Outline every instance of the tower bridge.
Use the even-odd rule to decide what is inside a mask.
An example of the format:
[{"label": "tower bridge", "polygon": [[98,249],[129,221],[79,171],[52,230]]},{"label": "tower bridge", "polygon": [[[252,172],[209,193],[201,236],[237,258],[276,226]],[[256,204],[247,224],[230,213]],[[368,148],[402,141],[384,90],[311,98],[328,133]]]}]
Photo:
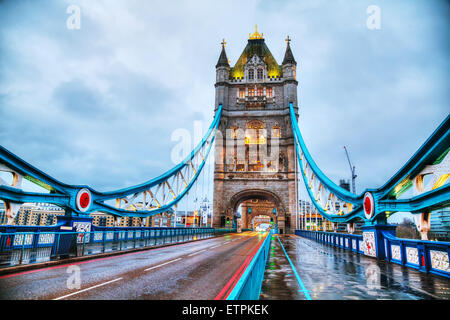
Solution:
[{"label": "tower bridge", "polygon": [[[430,212],[450,206],[450,152],[449,116],[442,123],[402,167],[383,186],[370,188],[357,195],[334,183],[317,165],[309,152],[300,130],[302,121],[297,96],[297,64],[290,46],[291,39],[287,36],[285,54],[280,65],[272,55],[262,34],[255,29],[233,67],[229,63],[224,40],[216,67],[214,118],[204,137],[185,159],[166,172],[137,185],[111,191],[99,191],[87,185],[75,185],[55,179],[5,148],[0,146],[0,196],[7,222],[0,226],[0,284],[2,299],[92,299],[100,297],[116,299],[353,299],[401,298],[412,299],[449,299],[448,289],[450,242],[428,241],[427,232],[430,227]],[[52,226],[25,226],[13,224],[21,207],[30,203],[48,203],[65,211]],[[398,211],[411,212],[416,218],[422,240],[396,238],[395,226],[387,224],[387,216]],[[194,212],[194,219],[200,211],[198,200],[203,198],[211,183],[213,191],[212,219],[200,228],[197,221],[187,225],[187,212]],[[84,278],[80,287],[65,287],[65,267],[73,265],[83,268]],[[262,216],[270,221],[271,231],[262,233],[251,230],[253,221]],[[92,224],[93,215],[104,214],[114,217],[114,226],[104,227]],[[302,184],[310,200],[306,213],[299,198],[299,189]],[[139,226],[127,227],[120,223],[122,217],[137,219]],[[211,177],[206,166],[214,149],[214,164]],[[363,222],[362,234],[354,234],[356,221]],[[347,225],[347,233],[335,232],[338,223]],[[178,212],[185,212],[183,219],[177,219]],[[35,189],[26,189],[30,182]],[[182,227],[176,221],[186,221]]]},{"label": "tower bridge", "polygon": [[[295,177],[295,159],[294,138],[290,118],[290,103],[298,120],[296,63],[290,47],[288,37],[285,55],[281,65],[277,63],[266,44],[262,34],[255,30],[234,66],[229,65],[224,43],[216,68],[216,83],[215,112],[222,105],[222,114],[218,128],[223,134],[227,143],[215,143],[216,163],[214,173],[214,198],[215,226],[223,227],[226,220],[235,220],[237,207],[243,201],[258,199],[272,202],[279,234],[291,233],[295,224],[295,217],[297,181]],[[242,214],[245,221],[249,210],[243,210]]]}]

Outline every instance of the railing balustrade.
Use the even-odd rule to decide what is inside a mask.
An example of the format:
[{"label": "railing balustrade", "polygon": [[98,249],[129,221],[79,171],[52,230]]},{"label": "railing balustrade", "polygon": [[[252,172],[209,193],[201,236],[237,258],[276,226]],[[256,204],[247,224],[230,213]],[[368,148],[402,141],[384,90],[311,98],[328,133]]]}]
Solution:
[{"label": "railing balustrade", "polygon": [[95,231],[85,232],[69,232],[59,231],[59,227],[36,227],[9,226],[0,228],[0,268],[9,267],[17,265],[35,263],[82,256],[101,254],[106,252],[119,251],[178,243],[214,237],[226,233],[236,232],[236,229],[194,228],[170,227],[129,227],[95,227]]},{"label": "railing balustrade", "polygon": [[[397,238],[388,233],[383,233],[385,256],[386,254],[386,261],[413,268],[422,272],[431,273],[450,278],[450,268],[449,264],[450,248],[450,242],[407,239]],[[347,234],[341,233],[317,231],[301,230],[295,230],[296,235],[357,253],[367,255],[367,245],[364,241],[362,235]]]}]

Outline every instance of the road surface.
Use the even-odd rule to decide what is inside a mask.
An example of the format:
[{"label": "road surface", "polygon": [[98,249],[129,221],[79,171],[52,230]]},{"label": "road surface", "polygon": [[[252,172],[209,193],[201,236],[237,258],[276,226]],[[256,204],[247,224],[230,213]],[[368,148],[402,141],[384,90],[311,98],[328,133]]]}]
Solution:
[{"label": "road surface", "polygon": [[263,234],[252,232],[246,232],[239,234],[230,234],[225,236],[171,246],[103,258],[99,258],[72,264],[61,265],[28,271],[16,274],[0,276],[0,299],[43,299],[47,300],[80,299],[86,300],[105,299],[135,300],[144,299],[223,299],[230,291],[245,268],[246,260],[250,253],[256,249],[263,238]]}]

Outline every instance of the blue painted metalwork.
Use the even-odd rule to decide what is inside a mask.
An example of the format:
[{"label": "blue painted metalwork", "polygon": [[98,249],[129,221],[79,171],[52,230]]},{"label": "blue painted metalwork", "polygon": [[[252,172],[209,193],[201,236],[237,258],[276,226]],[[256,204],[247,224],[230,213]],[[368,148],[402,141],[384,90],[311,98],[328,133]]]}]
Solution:
[{"label": "blue painted metalwork", "polygon": [[[320,215],[333,222],[351,222],[359,218],[365,220],[366,224],[386,223],[386,212],[405,211],[415,213],[420,213],[450,206],[450,185],[446,181],[450,175],[450,173],[444,173],[438,186],[433,189],[407,199],[399,199],[399,196],[415,183],[420,182],[424,175],[420,175],[426,168],[439,163],[448,156],[450,149],[450,116],[448,116],[404,166],[381,187],[376,189],[367,189],[359,195],[354,194],[338,186],[321,171],[314,161],[305,145],[295,115],[293,104],[290,102],[290,113],[298,162],[304,183],[310,199]],[[368,192],[373,198],[374,213],[368,218],[365,213],[363,203],[364,197]],[[344,204],[347,209],[346,213],[331,214],[330,210],[335,204],[335,200]],[[317,179],[320,186],[313,193],[312,183]],[[325,199],[318,200],[319,193],[326,191]],[[307,171],[312,172],[307,176]]]},{"label": "blue painted metalwork", "polygon": [[[66,209],[67,214],[88,215],[93,212],[103,212],[117,216],[146,217],[168,211],[184,197],[197,180],[205,164],[215,138],[215,134],[219,124],[223,105],[219,105],[214,119],[207,132],[201,141],[183,161],[163,174],[142,184],[110,192],[99,192],[85,185],[70,185],[61,182],[41,171],[4,148],[0,145],[0,169],[8,168],[14,175],[18,175],[48,190],[50,193],[26,192],[15,186],[0,185],[0,199],[5,201],[6,207],[10,204],[35,203],[50,203]],[[111,200],[122,200],[129,196],[135,197],[139,194],[150,192],[151,188],[160,186],[168,188],[174,198],[165,203],[160,203],[144,210],[137,210],[132,211],[112,206],[105,202]],[[77,204],[77,194],[83,189],[87,189],[91,195],[90,204],[87,210],[81,211]],[[184,180],[185,186],[179,193],[175,194],[168,181],[175,178]],[[182,175],[183,170],[188,170],[191,166],[194,174],[190,180]],[[201,158],[200,163],[196,169],[193,160]]]},{"label": "blue painted metalwork", "polygon": [[[110,251],[117,251],[142,247],[147,247],[189,241],[211,237],[227,233],[237,232],[235,229],[231,229],[168,227],[103,227],[93,226],[94,231],[88,232],[60,232],[59,228],[62,224],[52,226],[0,226],[0,267],[5,266],[10,266],[11,257],[23,257],[25,252],[34,252],[39,249],[48,248],[52,250],[49,253],[49,260],[60,257],[62,255],[83,256],[89,254],[96,254],[105,252],[105,245],[116,244],[116,249]],[[97,247],[101,249],[92,253],[86,252],[89,248]],[[77,253],[70,251],[71,246],[75,250],[79,249]],[[22,264],[22,258],[17,260],[17,264]],[[125,246],[125,244],[132,242],[132,246]]]},{"label": "blue painted metalwork", "polygon": [[[391,262],[404,266],[410,267],[425,273],[431,273],[450,278],[450,268],[449,264],[450,254],[450,242],[432,241],[396,238],[392,233],[386,232],[382,232],[382,244],[386,253],[385,260]],[[296,235],[357,253],[365,255],[363,236],[359,235],[330,232],[313,231],[305,230],[295,230]]]}]

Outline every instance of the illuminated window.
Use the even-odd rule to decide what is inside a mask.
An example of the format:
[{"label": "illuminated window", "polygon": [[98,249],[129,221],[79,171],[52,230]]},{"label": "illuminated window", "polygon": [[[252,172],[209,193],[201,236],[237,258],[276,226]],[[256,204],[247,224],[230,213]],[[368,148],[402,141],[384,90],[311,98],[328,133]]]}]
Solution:
[{"label": "illuminated window", "polygon": [[259,80],[263,79],[263,71],[262,69],[258,69],[257,72],[257,77]]},{"label": "illuminated window", "polygon": [[233,126],[231,129],[232,130],[231,135],[233,139],[236,139],[238,135],[238,128]]},{"label": "illuminated window", "polygon": [[248,96],[253,97],[255,93],[255,92],[254,88],[249,88],[248,91]]},{"label": "illuminated window", "polygon": [[242,87],[239,91],[239,96],[240,98],[244,98],[245,96],[245,89],[243,88]]},{"label": "illuminated window", "polygon": [[249,69],[248,72],[248,76],[249,80],[253,80],[254,78],[254,71],[253,69]]},{"label": "illuminated window", "polygon": [[256,120],[252,120],[247,125],[248,129],[253,129],[253,131],[247,131],[246,133],[245,140],[244,144],[266,144],[267,142],[266,138],[264,136],[264,123],[260,121]]},{"label": "illuminated window", "polygon": [[249,164],[248,169],[248,171],[262,171],[262,170],[264,167],[264,165],[258,160],[256,164]]},{"label": "illuminated window", "polygon": [[270,87],[266,88],[266,96],[268,97],[272,97],[273,95],[272,89],[273,88]]},{"label": "illuminated window", "polygon": [[272,127],[272,137],[275,137],[280,138],[281,134],[281,131],[279,126],[276,126]]},{"label": "illuminated window", "polygon": [[253,120],[249,122],[248,121],[247,127],[250,129],[264,129],[264,122],[257,120]]}]

